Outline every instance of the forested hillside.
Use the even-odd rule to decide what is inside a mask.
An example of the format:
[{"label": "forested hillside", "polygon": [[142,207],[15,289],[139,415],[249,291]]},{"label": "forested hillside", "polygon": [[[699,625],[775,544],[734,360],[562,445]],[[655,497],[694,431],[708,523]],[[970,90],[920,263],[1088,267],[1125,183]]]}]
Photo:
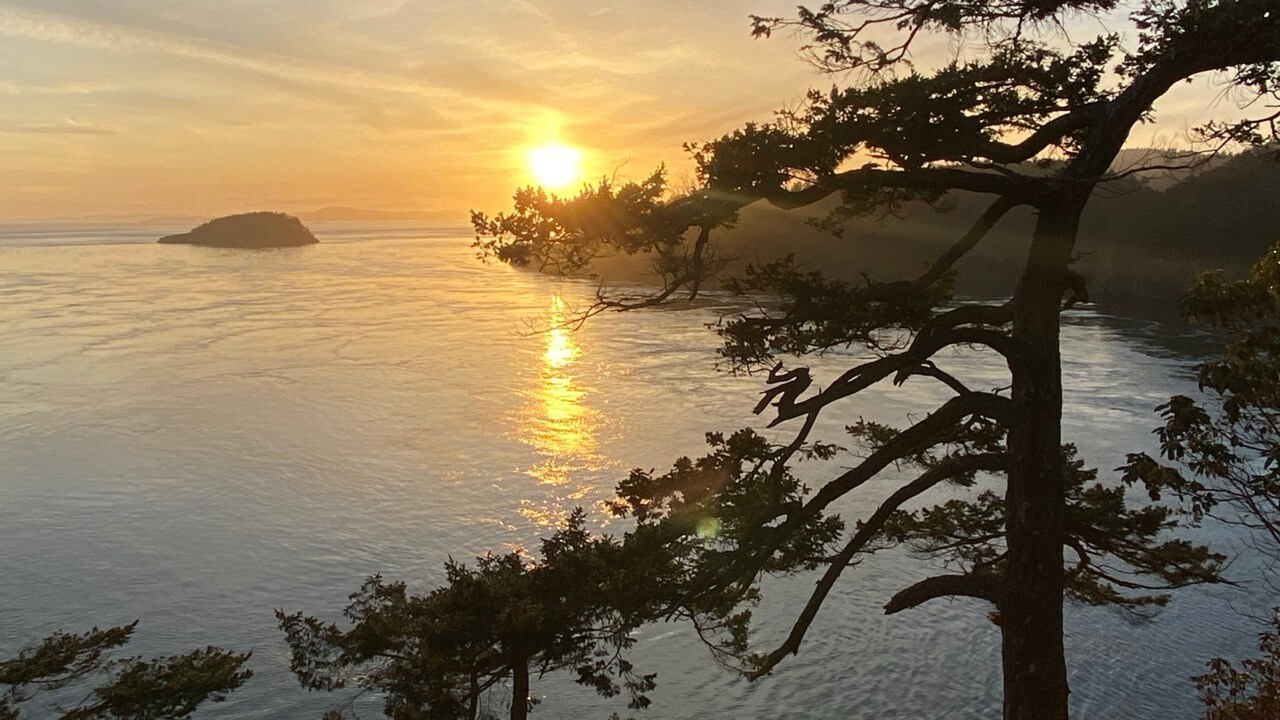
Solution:
[{"label": "forested hillside", "polygon": [[[1091,300],[1108,310],[1172,314],[1188,283],[1203,269],[1222,267],[1231,275],[1241,275],[1280,235],[1276,217],[1280,202],[1280,164],[1272,156],[1242,155],[1219,159],[1201,169],[1134,182],[1120,193],[1096,198],[1084,215],[1076,269],[1087,279]],[[978,197],[957,192],[934,207],[913,203],[896,216],[862,218],[843,224],[839,237],[812,225],[834,202],[790,213],[759,202],[742,210],[737,226],[719,236],[718,254],[731,260],[727,272],[793,252],[800,262],[836,277],[857,277],[864,273],[879,279],[913,275],[964,231],[983,209]],[[1009,294],[1034,218],[1026,208],[1012,211],[970,255],[959,263],[958,290],[961,295],[996,296]],[[642,269],[635,258],[617,257],[597,264],[596,270],[609,282],[641,279]]]}]

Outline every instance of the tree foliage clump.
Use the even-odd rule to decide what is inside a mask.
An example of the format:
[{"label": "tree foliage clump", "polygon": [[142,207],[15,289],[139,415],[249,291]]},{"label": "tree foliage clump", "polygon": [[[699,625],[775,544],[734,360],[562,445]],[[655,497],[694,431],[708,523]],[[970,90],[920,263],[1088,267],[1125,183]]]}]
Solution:
[{"label": "tree foliage clump", "polygon": [[[1062,436],[1061,311],[1090,298],[1083,278],[1072,269],[1082,212],[1093,196],[1141,171],[1111,168],[1135,125],[1152,118],[1154,104],[1176,85],[1202,73],[1217,73],[1254,112],[1248,119],[1200,127],[1199,139],[1211,146],[1278,139],[1274,116],[1256,114],[1280,89],[1280,13],[1271,0],[834,0],[787,18],[754,18],[757,36],[788,30],[805,39],[804,52],[820,68],[854,80],[853,86],[811,93],[801,106],[690,147],[698,172],[698,186],[674,198],[655,191],[634,216],[609,186],[604,230],[582,223],[580,211],[599,203],[599,190],[537,206],[523,200],[539,191],[520,191],[515,216],[473,216],[481,255],[554,267],[563,258],[570,267],[606,252],[651,252],[663,269],[661,290],[643,296],[602,296],[596,309],[639,307],[699,293],[714,264],[715,231],[733,224],[741,207],[760,200],[791,210],[835,198],[838,206],[816,224],[833,226],[852,216],[895,213],[910,201],[938,202],[954,191],[983,196],[986,208],[916,275],[840,283],[786,261],[757,265],[727,289],[747,296],[754,307],[722,321],[723,358],[732,370],[770,370],[758,411],[771,414],[770,425],[797,424],[794,440],[766,448],[747,435],[713,439],[712,453],[700,461],[680,460],[668,475],[639,474],[622,487],[621,508],[636,515],[639,533],[673,536],[687,515],[709,517],[726,529],[709,544],[684,541],[686,586],[671,602],[712,627],[727,627],[729,640],[719,651],[745,657],[744,670],[759,677],[797,649],[835,581],[866,552],[904,543],[952,569],[900,590],[886,606],[894,612],[956,594],[988,600],[1000,615],[1006,718],[1066,718],[1067,676],[1063,642],[1063,597],[1139,610],[1163,603],[1163,589],[1219,580],[1222,556],[1166,536],[1177,517],[1164,508],[1127,508],[1122,479],[1100,483],[1076,461]],[[934,411],[901,429],[858,425],[859,462],[809,489],[785,484],[789,464],[803,458],[833,460],[836,450],[810,437],[825,409],[883,383],[937,382],[947,397]],[[951,293],[956,266],[1013,208],[1031,208],[1037,216],[1013,294],[1007,301],[958,304]],[[784,643],[769,653],[740,653],[761,573],[810,567],[824,572]],[[833,503],[895,467],[915,470],[870,516],[851,522],[832,513]],[[1137,38],[1123,42],[1110,32],[1080,42],[1061,30],[1068,19],[1128,10]],[[806,367],[784,367],[783,361],[853,346],[867,350],[843,372],[817,383]],[[948,364],[956,349],[976,350],[1008,379],[1000,388],[975,387]],[[955,62],[924,70],[912,64],[912,48],[927,36],[967,41]]]},{"label": "tree foliage clump", "polygon": [[[1002,578],[1008,554],[1006,506],[992,479],[1007,467],[1004,429],[992,419],[974,415],[933,439],[921,428],[931,421],[945,428],[946,418],[964,411],[954,403],[905,431],[864,420],[845,429],[864,460],[813,493],[789,472],[793,461],[827,461],[846,456],[842,447],[799,439],[789,446],[775,446],[751,430],[740,430],[730,438],[714,433],[707,435],[712,452],[696,460],[680,458],[665,475],[636,470],[619,487],[613,510],[638,521],[633,535],[665,538],[663,549],[683,566],[670,613],[692,619],[720,662],[758,678],[794,651],[843,570],[858,563],[863,555],[902,545],[921,558],[960,572],[932,577],[901,590],[883,604],[886,614],[897,614],[940,596],[971,596],[1001,606]],[[1075,455],[1074,446],[1063,447],[1068,472],[1064,546],[1073,554],[1063,573],[1066,596],[1089,605],[1113,606],[1141,619],[1168,602],[1168,589],[1219,581],[1226,557],[1167,534],[1178,525],[1178,514],[1161,504],[1130,508],[1125,497],[1128,484],[1104,485]],[[792,574],[822,568],[826,569],[787,641],[768,654],[753,651],[748,642],[752,606],[760,599],[758,581],[762,575]],[[845,533],[845,520],[828,509],[840,497],[866,483],[890,464],[918,473]],[[943,486],[951,487],[946,496],[985,486],[971,498],[955,498],[914,510],[903,508]]]},{"label": "tree foliage clump", "polygon": [[[591,536],[584,528],[585,514],[578,509],[563,528],[542,542],[540,560],[534,563],[518,552],[478,557],[474,567],[452,561],[446,564],[446,584],[425,595],[410,594],[403,583],[372,577],[352,597],[344,613],[349,628],[301,614],[276,611],[292,652],[292,668],[302,685],[312,690],[332,691],[352,686],[385,694],[385,715],[402,720],[495,717],[493,692],[510,680],[510,718],[525,718],[534,699],[530,694],[530,676],[561,670],[573,671],[576,681],[609,698],[626,692],[630,708],[641,709],[650,703],[645,694],[655,686],[655,674],[639,674],[625,655],[635,641],[631,633],[654,614],[650,594],[661,590],[648,581],[660,581],[661,558],[645,554],[644,565],[632,565],[619,541]],[[357,694],[335,708],[328,717],[343,718]]]},{"label": "tree foliage clump", "polygon": [[1204,720],[1270,720],[1280,716],[1280,612],[1273,617],[1271,625],[1259,638],[1258,648],[1263,653],[1260,657],[1243,660],[1238,668],[1229,661],[1217,659],[1210,661],[1208,672],[1194,678],[1201,701],[1205,704]]},{"label": "tree foliage clump", "polygon": [[1125,469],[1128,476],[1145,484],[1154,499],[1169,495],[1198,517],[1209,514],[1224,522],[1242,525],[1258,533],[1256,547],[1274,561],[1280,559],[1280,246],[1275,247],[1256,264],[1248,278],[1230,282],[1217,270],[1202,275],[1183,301],[1183,318],[1229,333],[1230,340],[1220,358],[1198,366],[1199,386],[1214,400],[1210,408],[1188,396],[1175,396],[1158,408],[1166,422],[1157,430],[1161,459],[1143,453],[1130,455]]},{"label": "tree foliage clump", "polygon": [[[111,654],[131,641],[137,621],[127,625],[78,633],[57,632],[23,648],[15,657],[0,661],[0,686],[8,687],[0,696],[0,720],[17,720],[30,714],[46,718],[51,710],[62,720],[147,720],[188,718],[205,701],[219,702],[253,675],[244,665],[251,655],[226,651],[212,646],[178,655],[150,658],[133,657],[117,658]],[[51,697],[38,712],[33,709],[41,695]],[[79,700],[65,705],[62,700],[71,696]]]},{"label": "tree foliage clump", "polygon": [[[1189,396],[1175,396],[1159,408],[1165,421],[1156,431],[1160,444],[1160,460],[1143,453],[1130,455],[1125,470],[1128,476],[1145,485],[1153,498],[1169,496],[1181,502],[1194,517],[1209,517],[1252,530],[1255,548],[1272,561],[1267,579],[1274,584],[1280,552],[1280,244],[1256,263],[1248,278],[1228,282],[1220,271],[1203,273],[1183,300],[1183,318],[1227,333],[1230,338],[1221,357],[1198,366],[1200,389],[1212,398],[1210,408]],[[1243,660],[1239,668],[1221,657],[1210,660],[1208,672],[1195,678],[1206,720],[1258,720],[1280,716],[1280,610],[1273,610],[1270,627],[1259,638],[1260,657]]]}]

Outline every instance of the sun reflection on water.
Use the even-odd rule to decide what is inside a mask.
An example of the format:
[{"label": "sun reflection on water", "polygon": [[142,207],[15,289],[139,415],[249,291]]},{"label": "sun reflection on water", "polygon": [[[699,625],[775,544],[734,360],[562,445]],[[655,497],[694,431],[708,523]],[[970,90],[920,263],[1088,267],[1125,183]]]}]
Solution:
[{"label": "sun reflection on water", "polygon": [[542,527],[558,527],[574,506],[581,505],[594,488],[581,477],[581,472],[599,469],[603,465],[597,453],[596,431],[599,424],[598,412],[583,401],[587,394],[574,372],[583,352],[566,320],[567,308],[561,297],[557,295],[552,299],[538,384],[529,394],[530,399],[521,418],[520,438],[535,449],[542,460],[524,471],[548,491],[540,500],[522,500],[521,514]]}]

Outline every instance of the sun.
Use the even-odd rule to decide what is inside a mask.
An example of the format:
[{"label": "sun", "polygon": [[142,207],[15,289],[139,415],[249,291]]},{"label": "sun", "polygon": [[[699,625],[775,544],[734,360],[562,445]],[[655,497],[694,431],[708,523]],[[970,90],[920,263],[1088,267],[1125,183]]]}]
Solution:
[{"label": "sun", "polygon": [[551,144],[531,149],[528,153],[529,167],[535,179],[544,189],[553,190],[563,189],[580,181],[581,177],[580,165],[583,153],[576,148],[559,144]]}]

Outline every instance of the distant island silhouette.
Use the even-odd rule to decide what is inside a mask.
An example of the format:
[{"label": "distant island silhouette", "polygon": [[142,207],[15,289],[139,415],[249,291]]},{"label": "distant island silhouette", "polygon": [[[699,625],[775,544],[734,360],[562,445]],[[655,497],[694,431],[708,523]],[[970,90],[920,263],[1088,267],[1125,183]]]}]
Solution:
[{"label": "distant island silhouette", "polygon": [[189,232],[163,237],[157,242],[169,244],[191,244],[209,247],[250,249],[255,248],[290,247],[319,243],[318,239],[308,230],[298,218],[281,212],[254,212],[217,218],[200,225]]}]

